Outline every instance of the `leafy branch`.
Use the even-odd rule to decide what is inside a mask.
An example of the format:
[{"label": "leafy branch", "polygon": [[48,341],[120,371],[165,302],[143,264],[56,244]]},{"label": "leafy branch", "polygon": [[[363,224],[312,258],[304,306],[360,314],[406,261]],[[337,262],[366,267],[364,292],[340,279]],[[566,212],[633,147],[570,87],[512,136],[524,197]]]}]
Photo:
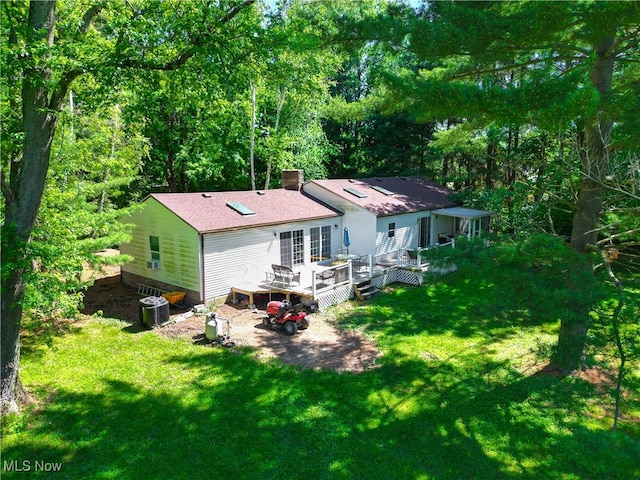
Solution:
[{"label": "leafy branch", "polygon": [[[129,57],[120,59],[116,58],[114,63],[116,67],[132,68],[144,70],[171,71],[182,67],[191,58],[205,45],[205,40],[213,38],[217,31],[210,32],[204,27],[198,35],[193,36],[186,48],[171,59],[164,61],[150,61],[140,60]],[[235,18],[241,11],[255,3],[255,0],[244,0],[243,2],[233,7],[224,15],[219,20],[220,25],[225,25]],[[121,50],[122,35],[121,34],[114,50],[117,52]]]}]

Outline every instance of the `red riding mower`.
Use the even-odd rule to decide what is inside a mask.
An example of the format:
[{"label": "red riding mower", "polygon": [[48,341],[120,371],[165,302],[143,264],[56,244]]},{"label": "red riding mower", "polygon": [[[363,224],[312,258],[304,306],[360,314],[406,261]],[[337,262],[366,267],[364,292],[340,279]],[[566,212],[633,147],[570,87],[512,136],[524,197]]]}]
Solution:
[{"label": "red riding mower", "polygon": [[299,329],[302,330],[308,328],[309,322],[303,305],[299,304],[293,307],[291,303],[286,300],[282,302],[278,301],[270,301],[267,305],[267,315],[263,320],[263,324],[273,329],[284,330],[291,335],[295,335]]}]

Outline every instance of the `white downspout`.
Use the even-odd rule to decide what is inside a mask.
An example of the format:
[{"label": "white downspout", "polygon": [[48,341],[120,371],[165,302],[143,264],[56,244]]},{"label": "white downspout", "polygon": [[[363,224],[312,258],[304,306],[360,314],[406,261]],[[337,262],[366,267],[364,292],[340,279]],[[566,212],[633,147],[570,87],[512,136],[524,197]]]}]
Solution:
[{"label": "white downspout", "polygon": [[205,298],[205,267],[204,244],[204,235],[199,233],[200,241],[200,250],[199,254],[200,258],[200,291],[201,303],[205,303],[206,299]]}]

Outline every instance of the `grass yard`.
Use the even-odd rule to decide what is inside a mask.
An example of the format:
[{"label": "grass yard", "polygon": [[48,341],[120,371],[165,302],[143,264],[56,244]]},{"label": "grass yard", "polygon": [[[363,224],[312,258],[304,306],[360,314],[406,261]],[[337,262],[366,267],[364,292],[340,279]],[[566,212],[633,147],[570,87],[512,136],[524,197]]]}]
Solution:
[{"label": "grass yard", "polygon": [[613,400],[607,385],[596,385],[577,378],[564,379],[539,373],[545,361],[539,356],[556,340],[560,308],[542,294],[541,279],[515,267],[481,268],[473,277],[461,271],[421,288],[397,287],[367,304],[348,303],[335,309],[336,318],[346,328],[360,329],[377,341],[385,353],[376,368],[360,374],[305,370],[257,360],[253,352],[208,348],[161,337],[153,332],[129,333],[124,323],[109,319],[89,319],[55,340],[52,347],[27,345],[23,353],[22,381],[41,401],[24,416],[5,425],[2,449],[3,478],[180,479],[217,478],[246,479],[626,479],[640,478],[640,398],[637,362],[627,381],[622,421],[616,434],[611,432]]}]

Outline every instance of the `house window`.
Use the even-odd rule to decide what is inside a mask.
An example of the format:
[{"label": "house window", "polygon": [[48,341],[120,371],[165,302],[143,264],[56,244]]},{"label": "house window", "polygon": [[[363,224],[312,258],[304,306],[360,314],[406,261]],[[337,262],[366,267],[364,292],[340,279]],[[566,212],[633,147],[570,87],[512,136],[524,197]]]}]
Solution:
[{"label": "house window", "polygon": [[150,236],[149,238],[150,252],[151,252],[150,256],[151,260],[160,260],[160,254],[159,237],[155,236]]},{"label": "house window", "polygon": [[424,248],[430,245],[431,229],[431,217],[423,217],[418,220],[419,228],[419,240],[418,247]]},{"label": "house window", "polygon": [[314,262],[329,259],[331,254],[331,226],[324,226],[322,227],[313,227],[310,229],[311,251],[311,261]]},{"label": "house window", "polygon": [[395,237],[395,232],[396,226],[395,222],[393,222],[388,224],[388,237],[391,238]]},{"label": "house window", "polygon": [[304,234],[303,230],[295,230],[293,231],[280,233],[280,245],[281,263],[282,265],[291,267],[304,264]]}]

